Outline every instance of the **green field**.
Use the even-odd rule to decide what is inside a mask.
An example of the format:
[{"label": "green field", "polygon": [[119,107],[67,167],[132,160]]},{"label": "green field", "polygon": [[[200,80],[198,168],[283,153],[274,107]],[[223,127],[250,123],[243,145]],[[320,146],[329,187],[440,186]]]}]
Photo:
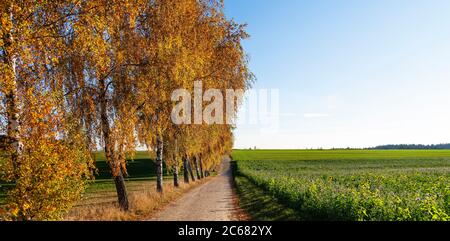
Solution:
[{"label": "green field", "polygon": [[[408,220],[450,220],[450,150],[332,150],[328,151],[296,150],[235,150],[232,157],[236,162],[237,183],[242,205],[248,204],[246,209],[254,219],[265,220]],[[260,206],[257,210],[253,204],[262,199],[265,200],[266,206]],[[246,190],[257,188],[263,192],[254,191],[250,194]],[[273,210],[268,212],[263,210]]]}]

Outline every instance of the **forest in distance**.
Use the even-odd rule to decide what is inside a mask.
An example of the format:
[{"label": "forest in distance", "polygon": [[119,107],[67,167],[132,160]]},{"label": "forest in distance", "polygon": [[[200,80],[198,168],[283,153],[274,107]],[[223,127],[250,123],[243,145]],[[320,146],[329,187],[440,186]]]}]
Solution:
[{"label": "forest in distance", "polygon": [[406,150],[450,150],[450,144],[446,143],[447,144],[433,144],[429,145],[419,144],[410,144],[384,145],[377,146],[369,149],[382,150],[393,150],[397,149]]}]

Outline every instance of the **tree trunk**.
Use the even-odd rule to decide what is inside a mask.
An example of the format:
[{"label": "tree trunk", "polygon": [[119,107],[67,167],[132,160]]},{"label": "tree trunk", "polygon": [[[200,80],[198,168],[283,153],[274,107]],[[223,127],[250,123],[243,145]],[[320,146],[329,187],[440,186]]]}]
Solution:
[{"label": "tree trunk", "polygon": [[183,158],[183,167],[184,177],[184,181],[185,183],[189,183],[190,182],[189,179],[188,163],[188,159],[185,155]]},{"label": "tree trunk", "polygon": [[102,131],[105,147],[104,147],[106,159],[111,169],[112,174],[116,185],[116,190],[118,198],[120,210],[121,208],[124,212],[129,210],[129,205],[127,192],[120,164],[114,156],[113,144],[110,136],[111,132],[108,117],[107,104],[106,89],[105,80],[101,80],[99,84],[100,84],[100,90],[104,93],[100,97],[100,111],[101,119]]},{"label": "tree trunk", "polygon": [[189,173],[193,182],[197,181],[196,180],[193,172],[192,165],[191,161],[188,159],[188,167]]},{"label": "tree trunk", "polygon": [[[7,137],[9,150],[10,152],[14,175],[17,180],[19,177],[18,170],[19,162],[19,158],[22,153],[23,146],[20,139],[20,126],[19,117],[18,100],[17,91],[18,87],[17,78],[17,59],[15,55],[11,49],[11,52],[6,52],[4,59],[5,64],[11,68],[12,74],[12,85],[10,90],[5,96],[6,111],[7,117]],[[5,40],[5,46],[10,47],[14,41],[12,32],[11,34],[10,32]],[[9,13],[11,20],[13,19],[12,10],[12,5],[9,9],[10,13]]]},{"label": "tree trunk", "polygon": [[179,159],[177,158],[178,152],[178,142],[176,138],[175,141],[175,153],[173,154],[174,168],[173,172],[174,184],[175,187],[179,187]]},{"label": "tree trunk", "polygon": [[202,180],[204,178],[205,178],[203,167],[203,161],[201,156],[200,156],[199,160],[200,172]]},{"label": "tree trunk", "polygon": [[163,148],[163,142],[162,138],[160,134],[158,134],[156,141],[156,164],[157,184],[157,192],[162,193],[163,193]]},{"label": "tree trunk", "polygon": [[[175,161],[174,172],[173,170],[174,185],[175,187],[179,187],[180,186],[179,183],[179,168],[178,161]],[[174,157],[175,159],[173,160],[177,160],[175,156]]]},{"label": "tree trunk", "polygon": [[8,117],[7,133],[9,144],[9,148],[11,156],[11,163],[12,161],[14,175],[16,179],[20,177],[18,175],[19,162],[19,158],[22,152],[23,146],[20,140],[20,130],[19,119],[18,121],[19,115],[17,105],[17,95],[15,90],[11,90],[7,96],[6,94],[7,110],[7,119]]},{"label": "tree trunk", "polygon": [[199,160],[198,156],[195,156],[194,158],[194,162],[196,174],[197,176],[197,180],[200,180],[201,178],[200,173]]},{"label": "tree trunk", "polygon": [[127,190],[125,184],[124,178],[121,170],[119,170],[119,174],[118,175],[114,177],[114,180],[118,196],[119,206],[122,210],[126,211],[129,210],[129,203],[128,199]]}]

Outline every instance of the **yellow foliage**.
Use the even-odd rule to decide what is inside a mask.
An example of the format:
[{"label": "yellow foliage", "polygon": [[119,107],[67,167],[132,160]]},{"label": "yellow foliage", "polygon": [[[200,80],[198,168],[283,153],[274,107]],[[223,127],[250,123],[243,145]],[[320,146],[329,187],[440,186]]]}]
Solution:
[{"label": "yellow foliage", "polygon": [[[193,92],[194,81],[201,80],[205,88],[212,88],[224,91],[229,88],[240,89],[248,88],[253,77],[248,67],[247,59],[241,45],[241,40],[247,37],[243,27],[224,17],[222,0],[167,0],[79,1],[73,0],[51,1],[25,1],[18,4],[12,0],[5,0],[0,3],[1,14],[0,43],[2,49],[0,65],[0,83],[2,119],[2,126],[11,141],[7,156],[1,160],[3,179],[15,183],[15,188],[9,193],[10,213],[15,219],[51,220],[60,218],[80,196],[84,189],[92,162],[89,152],[100,144],[105,151],[107,161],[115,179],[126,173],[126,155],[132,155],[138,143],[147,145],[150,150],[155,148],[157,136],[163,138],[167,157],[200,156],[206,169],[212,169],[218,165],[222,156],[231,150],[233,141],[232,127],[227,125],[219,126],[197,125],[173,126],[171,119],[172,102],[170,98],[173,91],[180,88]],[[168,166],[181,165],[175,160],[167,160]],[[119,197],[126,198],[126,190],[118,190]]]}]

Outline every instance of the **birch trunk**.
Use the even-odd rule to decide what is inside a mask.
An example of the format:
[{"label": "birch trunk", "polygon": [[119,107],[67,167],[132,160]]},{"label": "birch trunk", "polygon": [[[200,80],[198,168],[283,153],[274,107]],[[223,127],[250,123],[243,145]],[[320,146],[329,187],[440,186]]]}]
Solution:
[{"label": "birch trunk", "polygon": [[176,138],[175,140],[175,154],[173,154],[174,166],[173,175],[174,181],[174,185],[175,187],[179,187],[179,159],[177,158],[178,152],[178,142]]},{"label": "birch trunk", "polygon": [[115,183],[116,189],[118,196],[119,206],[122,210],[127,211],[129,210],[129,204],[127,192],[124,179],[123,174],[121,170],[120,169],[118,175],[114,177],[114,181]]},{"label": "birch trunk", "polygon": [[201,156],[200,156],[199,160],[200,172],[202,180],[204,178],[205,178],[203,167],[203,161]]},{"label": "birch trunk", "polygon": [[102,92],[100,103],[100,110],[102,130],[104,142],[104,146],[105,156],[108,163],[109,163],[115,184],[118,198],[119,206],[122,210],[127,211],[129,210],[129,204],[127,192],[123,175],[120,165],[116,159],[114,153],[113,144],[111,138],[111,132],[108,117],[106,90],[105,80],[100,80],[100,88]]},{"label": "birch trunk", "polygon": [[[7,117],[7,132],[8,146],[11,153],[11,160],[13,168],[14,175],[17,180],[19,177],[18,171],[19,165],[19,159],[22,152],[23,146],[20,137],[20,129],[18,101],[18,94],[17,71],[17,58],[14,53],[6,53],[4,60],[6,65],[10,66],[12,73],[11,88],[5,96],[6,111]],[[14,41],[12,30],[7,38],[5,45],[9,46],[13,45]],[[9,14],[11,21],[13,20],[12,5],[9,9]]]},{"label": "birch trunk", "polygon": [[188,158],[185,156],[183,157],[183,161],[184,181],[185,183],[189,183],[190,182],[189,179],[188,163]]},{"label": "birch trunk", "polygon": [[175,164],[173,174],[174,181],[174,185],[175,187],[179,187],[180,186],[179,183],[179,169],[178,160],[175,154],[174,156]]},{"label": "birch trunk", "polygon": [[157,192],[162,193],[163,193],[163,148],[163,142],[162,138],[160,134],[158,134],[156,141],[156,164],[157,184]]},{"label": "birch trunk", "polygon": [[200,170],[199,164],[199,160],[198,156],[195,156],[194,159],[194,164],[197,177],[197,180],[200,180],[201,179]]},{"label": "birch trunk", "polygon": [[193,172],[192,165],[190,159],[188,159],[188,167],[189,173],[193,182],[197,181],[196,180]]}]

